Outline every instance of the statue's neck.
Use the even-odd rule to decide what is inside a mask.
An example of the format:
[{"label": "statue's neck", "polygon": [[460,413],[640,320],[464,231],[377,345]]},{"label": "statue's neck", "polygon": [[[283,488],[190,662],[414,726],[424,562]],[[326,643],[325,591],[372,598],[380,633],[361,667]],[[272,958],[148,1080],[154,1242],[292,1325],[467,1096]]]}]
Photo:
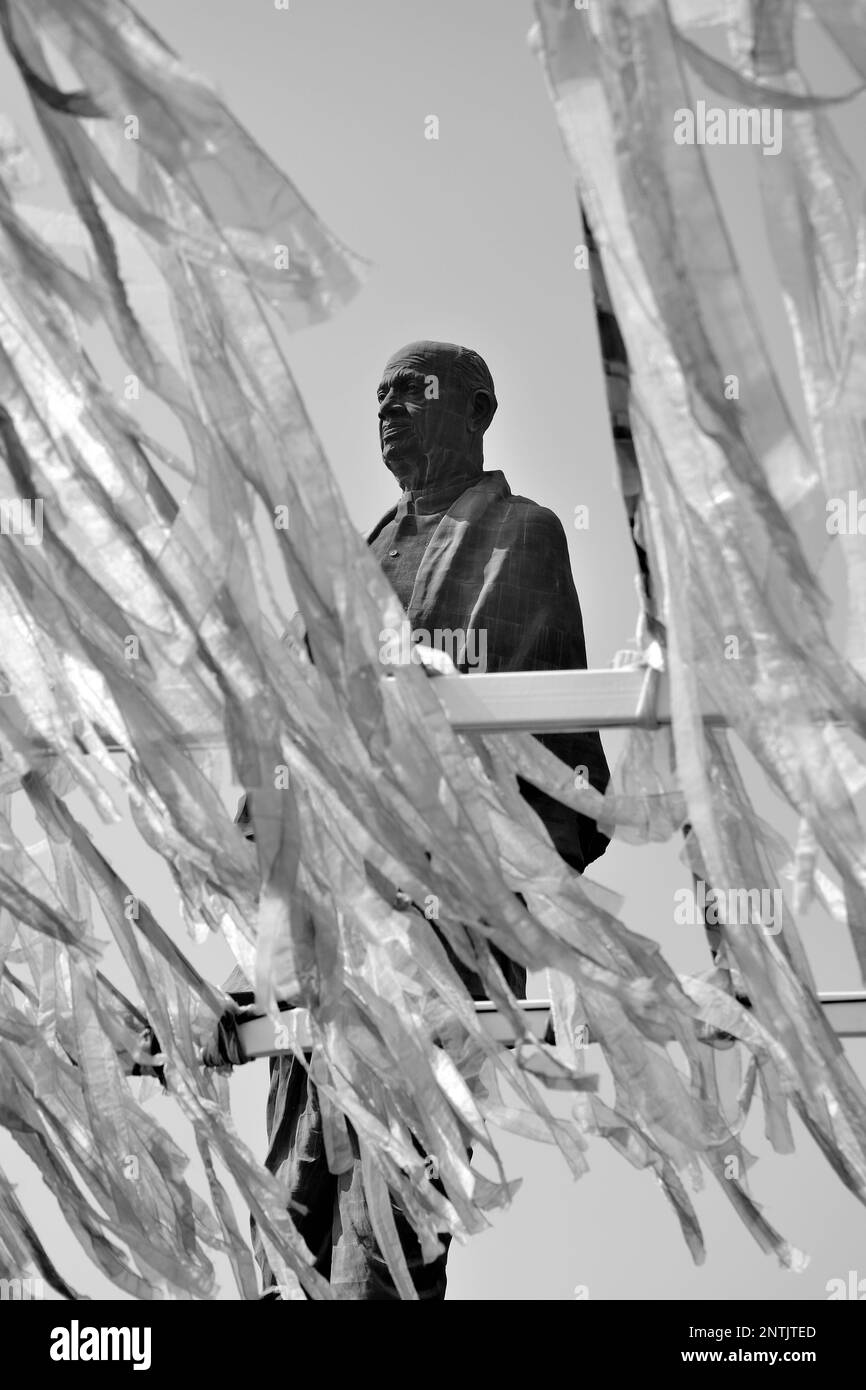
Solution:
[{"label": "statue's neck", "polygon": [[483,461],[470,459],[464,454],[444,451],[436,456],[428,456],[409,474],[400,479],[404,501],[411,503],[420,510],[430,510],[429,504],[432,499],[448,493],[455,497],[478,480],[483,470]]},{"label": "statue's neck", "polygon": [[437,484],[421,490],[404,489],[401,499],[401,505],[408,513],[425,514],[445,512],[467,489],[473,486],[482,475],[479,471],[468,476],[455,478],[443,485]]}]

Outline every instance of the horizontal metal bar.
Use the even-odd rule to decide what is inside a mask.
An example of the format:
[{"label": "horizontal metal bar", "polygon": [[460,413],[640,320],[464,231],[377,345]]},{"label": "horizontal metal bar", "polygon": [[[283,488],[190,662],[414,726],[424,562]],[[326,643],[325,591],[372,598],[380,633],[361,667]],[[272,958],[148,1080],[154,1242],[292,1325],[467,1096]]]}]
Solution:
[{"label": "horizontal metal bar", "polygon": [[[289,1053],[293,1050],[292,1043],[307,1051],[311,1050],[312,1040],[308,1012],[302,1008],[283,1011],[278,1021],[267,1017],[254,1019],[238,1025],[238,1037],[248,1060]],[[818,995],[834,1033],[843,1038],[866,1037],[866,992],[831,992]],[[488,1002],[477,1002],[475,1007],[486,1033],[504,1045],[514,1044],[514,1034],[508,1021]],[[544,1037],[550,1017],[550,1001],[536,1000],[519,1001],[530,1032],[538,1038]],[[585,1046],[592,1044],[593,1039],[587,1028],[582,1040]]]},{"label": "horizontal metal bar", "polygon": [[[647,673],[646,667],[608,669],[520,672],[435,676],[435,687],[452,727],[459,732],[568,732],[632,726],[639,722],[639,704]],[[660,724],[670,723],[671,715],[667,676],[660,672],[654,714]],[[708,704],[702,713],[710,722],[724,722],[718,708]]]},{"label": "horizontal metal bar", "polygon": [[840,1037],[851,1037],[866,1036],[866,993],[859,992],[820,993],[819,998],[834,1032]]},{"label": "horizontal metal bar", "polygon": [[[640,702],[647,674],[646,668],[615,668],[607,669],[437,675],[431,679],[454,731],[484,733],[509,732],[551,733],[633,726],[642,722]],[[214,749],[226,746],[221,729],[199,730],[179,742],[191,749]],[[671,717],[668,678],[660,672],[652,711],[659,724],[670,724]],[[702,706],[702,716],[708,723],[725,723],[725,715],[707,699]],[[385,681],[385,691],[398,689],[397,682]],[[108,744],[110,751],[125,752],[122,745]]]},{"label": "horizontal metal bar", "polygon": [[[238,1025],[238,1036],[247,1059],[278,1055],[293,1051],[291,1039],[303,1050],[310,1051],[312,1044],[309,1015],[305,1009],[290,1009],[283,1012],[278,1021],[266,1016],[254,1019]],[[506,1044],[515,1041],[509,1024],[490,1002],[480,1001],[475,1006],[486,1032],[498,1041]],[[550,1003],[545,1000],[519,1001],[530,1029],[536,1036],[543,1037],[550,1017]]]}]

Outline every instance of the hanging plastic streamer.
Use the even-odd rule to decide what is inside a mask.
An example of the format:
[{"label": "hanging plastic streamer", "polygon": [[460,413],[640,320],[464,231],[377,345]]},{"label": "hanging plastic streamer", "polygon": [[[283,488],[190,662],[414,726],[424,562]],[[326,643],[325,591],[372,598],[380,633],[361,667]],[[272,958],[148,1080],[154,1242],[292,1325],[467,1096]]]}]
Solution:
[{"label": "hanging plastic streamer", "polygon": [[[860,972],[865,967],[863,826],[854,798],[863,785],[862,577],[856,541],[846,547],[849,633],[844,656],[829,639],[827,603],[814,574],[828,539],[827,502],[860,487],[863,465],[854,441],[863,410],[863,182],[845,158],[826,111],[843,98],[810,95],[795,61],[796,3],[730,5],[708,18],[727,20],[738,69],[719,63],[678,30],[665,0],[615,1],[583,13],[560,0],[539,0],[536,40],[630,361],[630,417],[638,455],[640,504],[668,644],[676,773],[688,805],[690,863],[697,876],[726,888],[777,885],[796,864],[795,902],[803,906],[819,848],[839,875]],[[752,1012],[784,1050],[804,1084],[794,1090],[759,1066],[770,1138],[781,1149],[791,1144],[785,1110],[788,1099],[850,1187],[863,1191],[864,1128],[861,1090],[814,1003],[814,986],[788,901],[781,934],[727,921],[719,929],[724,963]],[[780,107],[785,124],[782,150],[757,162],[773,254],[779,262],[812,429],[811,440],[801,440],[750,309],[749,297],[700,144],[675,141],[676,113],[694,108],[688,73],[747,108]],[[748,801],[726,734],[703,725],[699,710],[713,703],[802,819],[796,848],[761,822]],[[862,71],[866,22],[831,2],[815,13]],[[743,384],[739,399],[726,399],[730,372]],[[733,1185],[726,1190],[741,1211],[749,1200]],[[843,740],[833,715],[858,737]]]},{"label": "hanging plastic streamer", "polygon": [[[653,943],[616,920],[616,899],[565,866],[517,789],[517,773],[631,838],[678,832],[689,812],[715,881],[749,881],[761,845],[724,741],[703,736],[690,658],[702,660],[732,721],[762,761],[779,754],[779,777],[806,818],[849,890],[863,894],[852,817],[828,732],[804,717],[819,695],[861,730],[860,682],[828,648],[812,587],[756,441],[716,401],[712,448],[691,414],[701,382],[680,372],[660,314],[647,321],[609,258],[611,289],[636,373],[637,438],[661,611],[670,632],[676,751],[684,789],[575,789],[572,773],[529,736],[456,737],[423,667],[380,663],[378,633],[401,620],[396,600],[352,524],[291,378],[279,335],[336,310],[355,290],[359,268],[214,96],[120,0],[2,0],[2,29],[75,209],[57,220],[23,206],[21,149],[4,137],[0,202],[0,443],[3,492],[40,531],[3,536],[0,855],[0,1112],[97,1268],[134,1298],[216,1297],[213,1255],[228,1255],[241,1297],[256,1297],[253,1262],[216,1163],[231,1176],[262,1232],[270,1263],[283,1287],[331,1297],[285,1209],[285,1195],[233,1131],[222,1078],[198,1066],[199,1015],[212,1021],[228,1006],[95,843],[76,807],[84,796],[107,822],[131,813],[142,843],[163,856],[192,930],[223,932],[265,1006],[290,998],[310,1008],[331,1168],[351,1162],[347,1121],[356,1132],[376,1234],[402,1297],[414,1297],[386,1197],[398,1196],[429,1257],[445,1231],[465,1239],[514,1193],[496,1152],[495,1127],[557,1144],[576,1175],[586,1170],[586,1134],[596,1133],[661,1181],[696,1259],[703,1248],[687,1186],[707,1164],[759,1240],[790,1264],[796,1256],[750,1202],[744,1180],[724,1181],[724,1158],[748,1161],[708,1079],[706,1030],[736,1035],[754,1059],[778,1148],[788,1143],[784,1103],[793,1102],[842,1178],[862,1198],[866,1189],[866,1101],[819,1013],[802,953],[759,932],[730,942],[752,1010],[707,982],[677,978]],[[560,112],[586,96],[603,163],[581,172],[581,188],[603,255],[609,257],[608,205],[619,208],[612,144],[616,103],[600,79],[603,52],[577,15],[542,11]],[[159,1036],[168,1088],[192,1126],[208,1184],[208,1201],[190,1187],[183,1154],[128,1081],[145,1018]],[[821,679],[809,674],[781,614],[761,606],[743,543],[763,537],[800,586],[802,636]],[[84,343],[91,327],[109,335],[126,372],[184,433],[186,449],[171,448],[108,388]],[[557,1046],[530,1038],[490,946],[553,977]],[[7,1182],[0,1233],[3,1275],[32,1266],[64,1296],[76,1297]],[[522,1040],[510,1053],[488,1039],[436,933],[406,903],[439,902],[438,930],[472,968]],[[235,828],[208,743],[226,746],[234,785],[252,790],[253,846]],[[761,699],[713,659],[712,642],[736,620]],[[105,930],[119,947],[141,1000],[131,1005],[98,969]],[[616,1094],[602,1104],[578,1041],[584,1021],[602,1047]],[[16,833],[14,804],[23,796],[45,829],[52,866],[46,867]],[[643,335],[653,332],[670,377],[645,397]],[[696,607],[667,582],[672,543],[684,544]],[[659,48],[642,56],[662,68],[676,50],[664,13],[648,8]],[[645,286],[630,219],[621,214],[615,239]],[[573,1093],[569,1120],[551,1115],[543,1093],[550,1086]],[[467,1143],[493,1157],[495,1181],[467,1161]],[[299,613],[277,592],[270,546]],[[85,270],[57,252],[62,244],[86,249]],[[436,1159],[444,1193],[429,1183],[422,1152]],[[717,592],[715,565],[723,548],[730,589]],[[804,496],[815,482],[805,453],[799,465]],[[135,308],[130,285],[145,276],[148,292]],[[687,1074],[668,1055],[670,1042],[683,1049]]]}]

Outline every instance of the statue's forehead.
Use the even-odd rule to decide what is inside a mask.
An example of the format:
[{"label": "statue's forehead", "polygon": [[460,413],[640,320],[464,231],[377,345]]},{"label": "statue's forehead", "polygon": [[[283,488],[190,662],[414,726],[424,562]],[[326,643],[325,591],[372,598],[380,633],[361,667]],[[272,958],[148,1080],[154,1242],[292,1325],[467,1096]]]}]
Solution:
[{"label": "statue's forehead", "polygon": [[383,377],[388,376],[401,369],[407,369],[419,371],[425,374],[434,373],[442,375],[454,368],[461,350],[458,345],[425,340],[421,340],[406,345],[390,356],[383,370]]}]

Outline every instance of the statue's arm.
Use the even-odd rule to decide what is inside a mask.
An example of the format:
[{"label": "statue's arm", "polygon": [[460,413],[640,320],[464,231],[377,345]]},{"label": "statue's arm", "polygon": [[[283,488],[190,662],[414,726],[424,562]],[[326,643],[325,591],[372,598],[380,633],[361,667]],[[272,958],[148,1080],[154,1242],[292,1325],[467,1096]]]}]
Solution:
[{"label": "statue's arm", "polygon": [[[587,660],[582,612],[572,573],[567,539],[560,518],[546,508],[533,507],[529,524],[524,528],[525,542],[521,562],[524,575],[528,569],[537,596],[531,622],[527,627],[527,642],[509,669],[519,670],[587,669]],[[592,819],[569,808],[522,780],[520,791],[544,821],[560,855],[579,871],[603,854],[610,840]],[[539,741],[598,791],[605,791],[610,779],[610,771],[598,731],[539,735]]]}]

